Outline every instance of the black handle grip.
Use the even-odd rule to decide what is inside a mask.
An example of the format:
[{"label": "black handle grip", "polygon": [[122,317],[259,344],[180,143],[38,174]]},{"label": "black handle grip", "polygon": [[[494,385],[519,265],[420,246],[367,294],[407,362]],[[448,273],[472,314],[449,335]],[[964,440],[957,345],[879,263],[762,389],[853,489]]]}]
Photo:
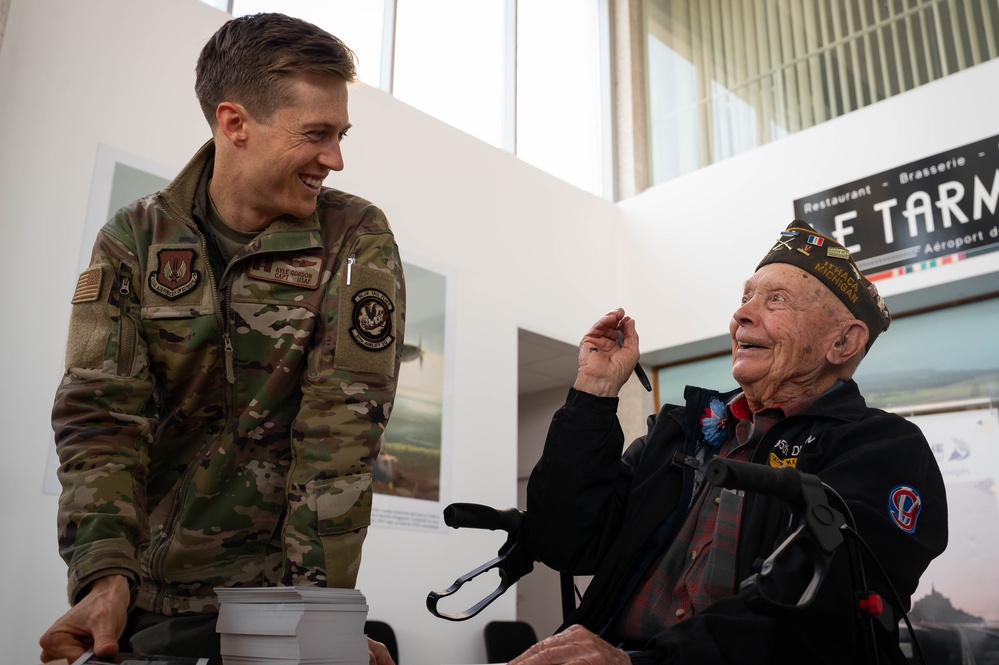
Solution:
[{"label": "black handle grip", "polygon": [[519,530],[522,518],[521,512],[514,508],[499,510],[485,505],[466,503],[455,503],[447,506],[443,511],[444,520],[446,525],[455,528],[473,528],[495,530],[500,529],[513,534]]},{"label": "black handle grip", "polygon": [[802,486],[801,474],[795,468],[787,467],[778,469],[763,465],[715,457],[708,464],[706,468],[707,479],[712,485],[775,496],[788,501],[793,501],[800,495]]}]

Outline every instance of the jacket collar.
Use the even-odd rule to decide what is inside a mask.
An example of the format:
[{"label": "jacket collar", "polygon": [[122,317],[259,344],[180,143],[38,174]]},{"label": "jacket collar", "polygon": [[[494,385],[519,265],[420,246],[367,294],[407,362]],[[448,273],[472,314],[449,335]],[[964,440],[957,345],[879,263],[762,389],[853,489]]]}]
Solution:
[{"label": "jacket collar", "polygon": [[[824,395],[801,415],[834,419],[849,422],[856,422],[862,417],[867,406],[856,382],[851,379],[843,381],[840,387]],[[693,433],[695,437],[699,436],[701,416],[711,400],[716,398],[726,403],[742,391],[738,388],[724,393],[713,390],[687,385],[684,391],[686,409],[679,409],[671,405],[664,405],[663,410],[679,423],[688,437]]]}]

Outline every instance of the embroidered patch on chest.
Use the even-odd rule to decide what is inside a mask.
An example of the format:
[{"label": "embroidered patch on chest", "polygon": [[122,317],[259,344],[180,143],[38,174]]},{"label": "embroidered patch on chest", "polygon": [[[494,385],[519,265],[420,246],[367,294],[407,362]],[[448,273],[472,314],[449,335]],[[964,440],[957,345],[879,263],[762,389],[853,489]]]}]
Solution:
[{"label": "embroidered patch on chest", "polygon": [[194,269],[194,264],[197,258],[197,254],[194,249],[173,248],[161,249],[156,252],[158,269],[149,274],[149,286],[151,290],[170,300],[174,300],[194,289],[200,283],[200,272]]},{"label": "embroidered patch on chest", "polygon": [[350,332],[352,338],[361,348],[371,351],[379,351],[389,346],[394,341],[391,312],[395,309],[390,298],[380,290],[372,288],[367,288],[359,291],[353,296],[352,325]]},{"label": "embroidered patch on chest", "polygon": [[247,275],[251,278],[259,280],[290,285],[314,290],[319,286],[322,267],[322,260],[314,257],[300,257],[287,259],[267,257],[261,257],[255,261],[247,271]]},{"label": "embroidered patch on chest", "polygon": [[796,468],[799,454],[801,449],[801,445],[793,445],[784,439],[780,439],[774,445],[769,455],[768,462],[772,468],[780,468],[787,467]]},{"label": "embroidered patch on chest", "polygon": [[915,533],[918,518],[922,505],[921,497],[917,490],[909,486],[900,485],[893,488],[889,493],[888,510],[893,523],[905,532],[911,534]]}]

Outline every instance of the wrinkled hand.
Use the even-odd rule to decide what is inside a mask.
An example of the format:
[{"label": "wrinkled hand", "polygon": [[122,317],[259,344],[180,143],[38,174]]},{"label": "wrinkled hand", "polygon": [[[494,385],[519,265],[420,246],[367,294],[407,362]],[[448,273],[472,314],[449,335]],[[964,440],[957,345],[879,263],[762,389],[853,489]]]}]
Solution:
[{"label": "wrinkled hand", "polygon": [[367,638],[368,643],[369,661],[369,665],[395,665],[387,648],[383,643]]},{"label": "wrinkled hand", "polygon": [[639,340],[634,320],[627,316],[621,307],[601,317],[581,340],[579,347],[578,373],[573,387],[578,390],[602,397],[615,397],[630,377],[639,359]]},{"label": "wrinkled hand", "polygon": [[125,576],[113,575],[94,581],[89,593],[51,626],[38,641],[42,648],[41,663],[65,657],[70,663],[79,658],[86,650],[92,649],[96,656],[111,657],[118,653],[118,641],[124,630],[130,601],[129,583]]},{"label": "wrinkled hand", "polygon": [[618,649],[586,629],[578,625],[572,625],[565,630],[530,647],[527,651],[510,662],[509,665],[630,665],[631,660],[623,650]]}]

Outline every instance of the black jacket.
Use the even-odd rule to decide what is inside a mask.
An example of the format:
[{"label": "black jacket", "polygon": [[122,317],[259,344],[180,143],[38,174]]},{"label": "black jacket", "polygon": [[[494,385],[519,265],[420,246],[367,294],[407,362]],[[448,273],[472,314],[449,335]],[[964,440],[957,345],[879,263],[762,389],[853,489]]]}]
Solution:
[{"label": "black jacket", "polygon": [[[526,535],[534,557],[558,571],[594,576],[581,603],[565,624],[578,623],[614,642],[616,638],[608,629],[643,573],[671,541],[685,513],[675,507],[688,505],[694,470],[672,461],[679,450],[691,455],[701,433],[699,419],[711,398],[732,396],[688,387],[685,407],[666,405],[649,420],[649,431],[622,454],[623,435],[616,417],[617,398],[601,398],[573,390],[552,421],[542,457],[534,469],[528,485]],[[946,498],[942,477],[924,436],[915,425],[896,415],[868,408],[854,381],[828,393],[802,414],[789,416],[772,427],[756,445],[752,461],[767,463],[773,453],[783,459],[796,452],[797,470],[818,476],[846,500],[859,532],[888,574],[905,610],[927,564],[945,549],[947,538]],[[635,663],[863,663],[867,657],[847,549],[839,547],[814,601],[805,609],[773,616],[750,609],[738,594],[727,597],[655,636],[631,657]],[[737,558],[737,580],[751,576],[782,539],[788,522],[788,505],[779,499],[748,492],[744,499]],[[910,497],[919,495],[921,507],[914,524],[903,522],[904,529],[893,521],[891,501],[901,490]],[[876,629],[881,663],[901,662],[894,616],[890,630]],[[888,600],[892,594],[868,556],[865,560],[867,586]]]}]

